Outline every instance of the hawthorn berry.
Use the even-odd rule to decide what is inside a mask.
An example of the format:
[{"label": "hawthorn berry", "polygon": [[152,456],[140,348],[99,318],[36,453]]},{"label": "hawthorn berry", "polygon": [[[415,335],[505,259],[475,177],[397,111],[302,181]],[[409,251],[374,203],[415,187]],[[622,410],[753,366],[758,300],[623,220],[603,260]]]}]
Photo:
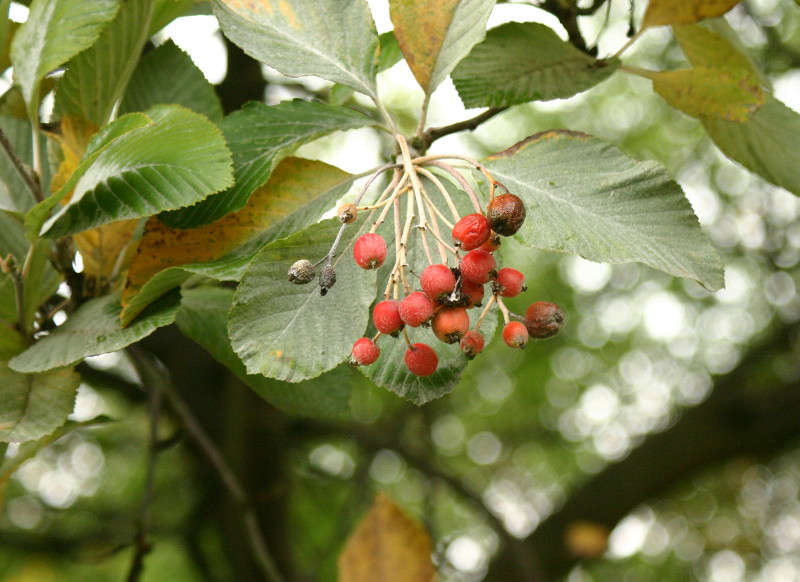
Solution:
[{"label": "hawthorn berry", "polygon": [[468,251],[479,247],[488,240],[491,232],[488,219],[482,214],[478,213],[474,213],[465,216],[456,223],[452,230],[452,235],[453,239],[459,242],[462,249]]},{"label": "hawthorn berry", "polygon": [[463,304],[467,309],[480,306],[485,294],[484,286],[462,278],[460,291]]},{"label": "hawthorn berry", "polygon": [[375,362],[378,358],[380,354],[380,349],[371,338],[363,337],[354,342],[351,354],[351,363],[354,365],[369,365]]},{"label": "hawthorn berry", "polygon": [[546,339],[555,335],[560,331],[564,324],[565,317],[563,312],[559,306],[553,303],[544,301],[539,301],[532,304],[527,308],[524,319],[525,326],[530,336],[539,339]]},{"label": "hawthorn berry", "polygon": [[495,275],[496,261],[493,255],[486,251],[479,249],[475,249],[470,251],[462,258],[460,266],[462,276],[464,279],[480,285],[487,283]]},{"label": "hawthorn berry", "polygon": [[503,297],[509,298],[514,297],[526,290],[524,274],[518,270],[513,268],[506,267],[500,269],[497,273],[497,277],[494,283],[494,288],[496,293]]},{"label": "hawthorn berry", "polygon": [[493,231],[502,236],[510,236],[516,233],[522,225],[526,217],[526,209],[522,200],[517,196],[511,193],[507,193],[495,197],[491,200],[487,208],[487,218]]},{"label": "hawthorn berry", "polygon": [[502,337],[504,341],[508,346],[516,349],[520,349],[524,347],[529,339],[529,334],[524,323],[517,321],[511,321],[505,325],[502,331]]},{"label": "hawthorn berry", "polygon": [[356,262],[361,268],[369,270],[379,268],[384,262],[386,257],[387,251],[386,243],[383,237],[375,233],[365,233],[358,238],[354,244],[353,249],[353,255]]},{"label": "hawthorn berry", "polygon": [[321,295],[324,297],[336,282],[336,273],[334,267],[329,264],[320,272],[319,281]]},{"label": "hawthorn berry", "polygon": [[446,343],[450,344],[459,342],[460,340],[468,330],[470,325],[469,316],[465,308],[461,307],[450,307],[439,310],[433,317],[431,322],[432,330],[438,339]]},{"label": "hawthorn berry", "polygon": [[402,329],[404,323],[399,313],[399,302],[395,300],[383,300],[376,304],[373,310],[372,316],[373,322],[377,330],[384,334],[392,334]]},{"label": "hawthorn berry", "polygon": [[406,365],[410,372],[418,376],[428,376],[434,373],[438,365],[438,357],[435,351],[431,347],[424,343],[415,343],[409,347],[405,354],[404,359]]},{"label": "hawthorn berry", "polygon": [[346,203],[337,208],[337,218],[344,224],[349,224],[355,221],[357,217],[357,210],[356,206],[352,203]]},{"label": "hawthorn berry", "polygon": [[411,327],[417,327],[430,319],[434,313],[434,304],[427,295],[419,291],[410,294],[400,301],[398,309],[401,318],[405,324]]},{"label": "hawthorn berry", "polygon": [[304,258],[295,262],[288,271],[288,281],[298,285],[302,284],[306,284],[313,280],[316,274],[314,264]]},{"label": "hawthorn berry", "polygon": [[422,290],[432,301],[437,302],[443,301],[452,294],[456,286],[456,277],[450,268],[443,264],[433,264],[426,267],[422,272],[420,276],[420,283]]},{"label": "hawthorn berry", "polygon": [[495,232],[491,231],[488,239],[479,248],[488,252],[493,252],[497,250],[501,245],[502,241],[501,237]]},{"label": "hawthorn berry", "polygon": [[472,330],[468,330],[460,340],[460,347],[462,351],[468,359],[473,359],[477,354],[482,352],[484,348],[485,342],[483,335],[479,332]]}]

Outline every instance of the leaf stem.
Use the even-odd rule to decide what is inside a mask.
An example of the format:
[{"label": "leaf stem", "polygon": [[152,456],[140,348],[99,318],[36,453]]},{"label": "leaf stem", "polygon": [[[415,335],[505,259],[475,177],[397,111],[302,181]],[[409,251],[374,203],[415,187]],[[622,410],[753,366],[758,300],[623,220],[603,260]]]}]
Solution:
[{"label": "leaf stem", "polygon": [[623,53],[632,45],[636,42],[647,28],[642,28],[637,32],[630,37],[626,42],[611,58],[620,58]]},{"label": "leaf stem", "polygon": [[[0,146],[3,149],[15,170],[25,184],[31,195],[37,203],[42,201],[43,197],[40,186],[27,169],[17,154],[13,146],[3,130],[0,128]],[[34,135],[34,141],[38,138]]]}]

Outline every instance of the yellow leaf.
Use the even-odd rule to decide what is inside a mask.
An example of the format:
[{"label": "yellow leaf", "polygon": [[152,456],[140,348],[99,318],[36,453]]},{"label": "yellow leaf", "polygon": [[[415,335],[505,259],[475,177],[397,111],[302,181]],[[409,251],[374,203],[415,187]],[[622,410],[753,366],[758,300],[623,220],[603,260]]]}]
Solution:
[{"label": "yellow leaf", "polygon": [[410,518],[385,494],[379,492],[372,507],[351,535],[338,561],[339,582],[430,582],[434,579],[435,571],[431,558],[432,544],[430,537],[422,525]]},{"label": "yellow leaf", "polygon": [[155,217],[149,219],[128,273],[128,280],[122,295],[123,314],[131,299],[138,294],[144,284],[157,273],[165,269],[191,263],[207,262],[223,256],[284,217],[310,202],[315,193],[331,188],[345,180],[350,174],[321,162],[290,157],[283,160],[274,171],[267,183],[252,193],[245,207],[210,224],[194,229],[177,229],[169,227]]},{"label": "yellow leaf", "polygon": [[724,14],[742,0],[651,0],[643,17],[642,28],[653,26],[680,24],[691,24],[705,19],[718,17]]}]

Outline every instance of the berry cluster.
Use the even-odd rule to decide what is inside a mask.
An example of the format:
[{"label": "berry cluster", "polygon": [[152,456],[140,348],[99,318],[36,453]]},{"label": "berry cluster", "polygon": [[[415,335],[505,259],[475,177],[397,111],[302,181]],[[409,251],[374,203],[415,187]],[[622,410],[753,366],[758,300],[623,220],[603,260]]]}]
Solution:
[{"label": "berry cluster", "polygon": [[[371,177],[354,203],[344,204],[336,213],[343,226],[330,252],[315,265],[307,260],[299,260],[289,269],[288,280],[298,284],[309,283],[315,276],[315,267],[325,262],[319,281],[323,296],[336,281],[331,261],[345,226],[356,221],[360,211],[381,211],[370,230],[354,241],[353,259],[363,269],[379,269],[387,260],[387,243],[377,231],[390,210],[394,210],[396,254],[383,299],[373,306],[372,321],[378,333],[373,337],[362,337],[353,344],[351,362],[356,365],[370,365],[380,357],[377,339],[385,335],[404,338],[408,347],[404,359],[409,371],[418,376],[429,376],[437,370],[438,356],[431,346],[410,340],[407,328],[430,327],[437,339],[448,344],[458,344],[467,358],[471,359],[484,350],[485,340],[479,329],[491,307],[497,306],[504,317],[503,340],[509,347],[520,349],[532,338],[542,339],[554,336],[563,326],[564,314],[556,304],[541,301],[531,304],[523,317],[510,313],[502,301],[526,291],[524,275],[518,270],[508,267],[499,268],[494,253],[500,245],[501,238],[515,235],[526,219],[526,210],[523,201],[496,181],[482,165],[465,157],[449,156],[467,162],[484,174],[489,184],[489,199],[485,212],[470,185],[453,166],[442,161],[446,156],[426,156],[412,159],[403,140],[399,141],[403,161],[382,167]],[[446,188],[429,167],[444,170],[456,179],[472,202],[475,212],[460,216]],[[374,205],[359,207],[358,202],[374,179],[387,169],[394,169],[393,181]],[[419,232],[428,265],[420,270],[409,264],[407,252],[411,232]],[[452,222],[430,199],[419,177],[425,176],[440,192],[452,216]],[[482,310],[472,328],[468,311],[482,306]],[[434,261],[428,236],[432,238],[441,260]],[[401,196],[407,193],[404,222],[401,218]],[[450,236],[444,237],[442,223],[450,230]],[[491,295],[483,306],[487,285]],[[418,284],[412,286],[411,277],[418,277]],[[495,195],[498,186],[504,193]]]}]

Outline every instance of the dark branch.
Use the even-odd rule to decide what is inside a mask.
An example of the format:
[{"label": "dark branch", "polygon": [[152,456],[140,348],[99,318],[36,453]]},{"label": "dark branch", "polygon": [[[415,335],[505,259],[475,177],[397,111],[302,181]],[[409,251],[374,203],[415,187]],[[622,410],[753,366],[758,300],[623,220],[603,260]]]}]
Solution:
[{"label": "dark branch", "polygon": [[419,153],[425,153],[432,143],[444,136],[465,131],[473,130],[490,119],[508,109],[508,107],[500,107],[498,108],[491,108],[472,118],[446,126],[430,128],[423,133],[421,140],[413,141],[412,145]]}]

